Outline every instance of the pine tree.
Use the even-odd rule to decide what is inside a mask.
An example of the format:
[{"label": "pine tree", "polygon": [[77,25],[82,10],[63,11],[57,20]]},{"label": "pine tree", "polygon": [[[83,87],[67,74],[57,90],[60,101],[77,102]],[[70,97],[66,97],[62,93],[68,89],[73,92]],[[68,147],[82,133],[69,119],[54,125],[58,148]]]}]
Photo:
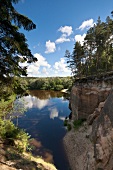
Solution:
[{"label": "pine tree", "polygon": [[[74,69],[73,74],[78,77],[81,78],[82,76],[86,76],[86,77],[90,75],[93,76],[97,76],[101,74],[102,73],[106,73],[113,70],[113,21],[109,16],[106,18],[106,22],[102,22],[99,16],[97,22],[93,27],[92,27],[88,30],[86,36],[84,40],[84,44],[81,46],[82,45],[78,42],[75,43],[73,52],[70,56],[70,60],[68,62],[70,67]],[[112,14],[113,16],[113,11]]]},{"label": "pine tree", "polygon": [[30,62],[34,62],[38,60],[32,55],[32,54],[29,48],[28,49],[27,39],[26,39],[24,34],[20,32],[20,28],[22,28],[27,31],[28,31],[32,30],[36,28],[36,25],[27,17],[21,14],[16,11],[13,5],[19,2],[19,0],[0,0],[0,100],[3,99],[8,100],[9,96],[19,90],[18,87],[20,87],[19,82],[13,77],[21,76],[25,76],[27,75],[26,71],[27,67],[22,67],[18,64],[21,62],[26,62],[24,61]]},{"label": "pine tree", "polygon": [[[19,0],[0,0],[0,81],[2,82],[10,77],[25,75],[26,75],[26,67],[22,68],[19,64],[20,61],[25,62],[23,61],[31,62],[36,61],[29,48],[28,47],[27,41],[24,34],[19,31],[19,29],[23,27],[25,30],[29,31],[36,28],[36,26],[30,19],[23,15],[22,15],[16,11],[13,5],[14,4],[18,3]],[[25,57],[20,57],[23,56]]]}]

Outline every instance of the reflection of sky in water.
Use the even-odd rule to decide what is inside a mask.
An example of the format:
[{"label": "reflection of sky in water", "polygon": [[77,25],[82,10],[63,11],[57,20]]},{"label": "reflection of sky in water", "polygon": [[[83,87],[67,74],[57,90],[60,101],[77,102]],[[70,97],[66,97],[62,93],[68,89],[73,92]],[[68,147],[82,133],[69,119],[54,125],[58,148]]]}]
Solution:
[{"label": "reflection of sky in water", "polygon": [[[49,94],[49,99],[40,99],[36,97],[29,95],[30,96],[23,97],[24,102],[25,101],[24,105],[25,103],[25,108],[30,108],[28,109],[35,108],[39,108],[37,109],[42,110],[44,107],[49,106],[48,111],[50,112],[49,116],[50,114],[50,119],[53,119],[58,117],[59,119],[64,121],[65,120],[65,116],[63,117],[64,116],[59,116],[59,113],[57,108],[50,105],[54,105],[54,103],[52,102],[50,102],[50,96]],[[65,102],[67,103],[67,100],[64,100],[66,99],[62,96],[62,97],[58,99],[61,100],[62,103],[66,103]]]},{"label": "reflection of sky in water", "polygon": [[[27,130],[27,131],[31,136],[34,140],[32,143],[35,147],[34,151],[33,149],[33,154],[42,156],[46,161],[53,162],[59,170],[69,170],[68,166],[67,159],[66,159],[62,144],[62,140],[66,133],[66,129],[64,128],[63,121],[64,121],[66,116],[70,115],[70,111],[68,107],[68,101],[61,95],[57,97],[57,94],[54,92],[52,92],[52,97],[46,91],[42,93],[39,91],[35,92],[34,93],[34,94],[24,97],[24,104],[27,109],[27,110],[23,116],[19,118],[19,127],[20,127]],[[44,98],[44,94],[46,94],[45,96]],[[37,96],[40,95],[39,97]]]},{"label": "reflection of sky in water", "polygon": [[51,109],[47,109],[50,110],[50,119],[55,119],[53,118],[58,117],[58,112],[57,108],[51,108],[53,109],[49,108]]},{"label": "reflection of sky in water", "polygon": [[24,97],[24,99],[26,102],[26,103],[25,107],[30,108],[36,108],[41,109],[48,105],[49,103],[49,99],[44,99],[46,100],[42,99],[42,100],[36,97],[33,97],[29,95],[29,96]]}]

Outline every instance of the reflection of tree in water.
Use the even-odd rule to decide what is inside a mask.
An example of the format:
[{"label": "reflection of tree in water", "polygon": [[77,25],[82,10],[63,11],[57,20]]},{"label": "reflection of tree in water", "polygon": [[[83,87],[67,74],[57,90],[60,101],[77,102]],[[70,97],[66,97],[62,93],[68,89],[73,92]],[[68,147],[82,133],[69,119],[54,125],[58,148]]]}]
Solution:
[{"label": "reflection of tree in water", "polygon": [[57,91],[53,91],[41,90],[31,90],[30,93],[31,96],[34,96],[40,99],[44,99],[55,98],[55,97],[59,98],[65,95],[61,92]]},{"label": "reflection of tree in water", "polygon": [[37,155],[41,157],[47,162],[54,163],[52,152],[50,150],[43,147],[41,141],[39,141],[36,139],[32,139],[30,142],[31,146],[33,147],[32,152],[34,156],[38,156]]}]

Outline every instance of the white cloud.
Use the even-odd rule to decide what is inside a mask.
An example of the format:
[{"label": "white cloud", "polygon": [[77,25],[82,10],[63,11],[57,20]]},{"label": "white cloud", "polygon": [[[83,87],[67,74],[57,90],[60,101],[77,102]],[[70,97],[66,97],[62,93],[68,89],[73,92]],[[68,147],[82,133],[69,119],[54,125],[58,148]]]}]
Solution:
[{"label": "white cloud", "polygon": [[46,58],[41,55],[42,54],[37,53],[33,55],[38,59],[38,61],[34,63],[30,63],[30,64],[26,62],[24,63],[20,63],[18,64],[22,67],[27,66],[27,71],[28,77],[39,77],[54,76],[52,77],[57,76],[61,76],[63,77],[71,75],[71,71],[67,66],[66,60],[65,58],[61,58],[59,61],[55,62],[52,66],[47,62]]},{"label": "white cloud", "polygon": [[60,115],[59,119],[64,121],[65,119],[65,117],[61,116]]},{"label": "white cloud", "polygon": [[86,36],[85,32],[83,35],[77,35],[75,36],[75,40],[76,42],[80,42],[81,45],[83,45],[85,36]]},{"label": "white cloud", "polygon": [[68,36],[69,36],[73,33],[72,28],[71,26],[66,26],[62,27],[62,26],[57,30],[61,32],[62,32],[62,33],[67,35]]},{"label": "white cloud", "polygon": [[59,31],[63,34],[59,37],[61,38],[59,38],[54,42],[57,44],[66,42],[70,42],[70,40],[69,36],[73,33],[72,28],[71,26],[66,26],[62,27],[62,26],[57,30]]},{"label": "white cloud", "polygon": [[44,75],[48,75],[49,74],[47,70],[48,69],[44,67],[42,70],[42,72]]},{"label": "white cloud", "polygon": [[25,106],[27,108],[37,108],[41,110],[42,109],[49,104],[49,100],[48,99],[44,100],[41,100],[36,97],[31,97],[30,95],[25,97],[24,96]]},{"label": "white cloud", "polygon": [[33,55],[39,60],[33,64],[37,66],[37,67],[44,66],[48,68],[52,67],[50,65],[49,63],[48,65],[48,61],[47,63],[46,58],[44,58],[41,54],[37,53]]},{"label": "white cloud", "polygon": [[45,53],[51,53],[55,52],[56,48],[55,43],[50,41],[51,40],[47,41],[46,42],[46,49]]},{"label": "white cloud", "polygon": [[33,55],[39,60],[37,62],[29,64],[27,62],[23,63],[20,63],[20,66],[24,67],[22,66],[27,66],[27,71],[28,77],[35,77],[39,76],[40,72],[40,67],[44,67],[45,68],[50,69],[51,65],[47,63],[49,62],[46,61],[46,57],[45,59],[41,54],[36,53],[36,54]]},{"label": "white cloud", "polygon": [[64,58],[61,58],[60,61],[56,62],[55,63],[53,67],[57,73],[59,72],[61,76],[61,72],[69,73],[70,71],[68,67],[67,68],[67,64]]},{"label": "white cloud", "polygon": [[50,119],[55,119],[53,118],[58,117],[58,110],[55,108],[54,108],[50,110]]},{"label": "white cloud", "polygon": [[54,42],[58,43],[57,44],[65,42],[69,42],[70,41],[69,37],[68,39],[66,34],[64,34]]},{"label": "white cloud", "polygon": [[94,20],[92,19],[88,19],[90,20],[83,21],[81,25],[81,26],[77,29],[84,30],[85,28],[88,29],[94,25]]}]

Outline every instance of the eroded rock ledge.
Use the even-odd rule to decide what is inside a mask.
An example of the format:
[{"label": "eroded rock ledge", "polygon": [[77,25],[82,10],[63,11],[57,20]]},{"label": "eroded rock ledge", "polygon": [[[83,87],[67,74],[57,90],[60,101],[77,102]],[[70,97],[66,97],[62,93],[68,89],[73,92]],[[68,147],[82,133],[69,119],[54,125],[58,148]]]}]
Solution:
[{"label": "eroded rock ledge", "polygon": [[70,107],[72,111],[72,115],[76,118],[74,119],[82,118],[86,118],[86,120],[88,116],[94,112],[95,108],[97,108],[100,102],[104,102],[106,99],[109,93],[112,88],[112,84],[113,84],[112,80],[105,80],[107,81],[101,80],[92,80],[88,81],[82,82],[77,81],[73,87],[72,87],[70,99]]},{"label": "eroded rock ledge", "polygon": [[64,139],[64,143],[67,154],[71,167],[72,170],[112,170],[113,168],[113,99],[112,80],[107,80],[107,82],[102,80],[102,81],[93,82],[83,83],[77,82],[73,87],[71,93],[70,101],[70,105],[72,110],[73,119],[77,119],[86,118],[87,121],[83,124],[83,126],[79,128],[76,132],[73,128],[70,132],[68,132]]}]

